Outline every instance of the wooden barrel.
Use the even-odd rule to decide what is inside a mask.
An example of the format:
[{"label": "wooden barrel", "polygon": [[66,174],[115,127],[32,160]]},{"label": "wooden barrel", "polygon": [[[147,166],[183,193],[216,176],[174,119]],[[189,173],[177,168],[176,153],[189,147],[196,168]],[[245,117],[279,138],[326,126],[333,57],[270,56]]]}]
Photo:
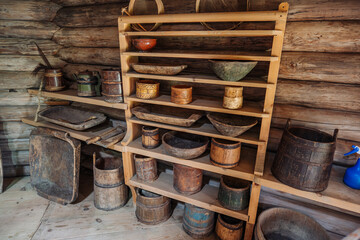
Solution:
[{"label": "wooden barrel", "polygon": [[124,183],[124,179],[122,161],[120,158],[101,158],[96,160],[93,168],[94,178],[94,203],[95,207],[102,210],[109,211],[114,210],[121,207],[125,205],[128,199],[128,188]]},{"label": "wooden barrel", "polygon": [[155,98],[159,96],[159,88],[160,84],[152,80],[138,80],[136,83],[136,96],[137,98],[146,99],[150,99]]},{"label": "wooden barrel", "polygon": [[103,69],[101,74],[102,78],[104,81],[108,81],[121,82],[121,70],[119,69]]},{"label": "wooden barrel", "polygon": [[123,100],[122,87],[121,82],[113,81],[103,81],[102,84],[102,95],[104,96],[104,100],[107,102],[114,103],[118,103],[123,102]]},{"label": "wooden barrel", "polygon": [[210,235],[213,230],[214,226],[214,212],[186,203],[185,204],[185,208],[183,220],[183,228],[185,232],[189,235],[194,238],[202,238],[207,236]]},{"label": "wooden barrel", "polygon": [[218,194],[218,199],[220,204],[226,208],[233,210],[242,210],[247,208],[249,204],[250,194],[250,182],[240,179],[227,176],[222,176],[220,182],[220,186]]},{"label": "wooden barrel", "polygon": [[281,140],[272,168],[272,173],[277,179],[285,184],[298,189],[314,192],[319,192],[324,190],[327,188],[332,166],[332,163],[335,150],[337,133],[338,130],[336,129],[333,136],[315,129],[300,127],[290,127],[290,121],[288,121]]},{"label": "wooden barrel", "polygon": [[190,195],[196,193],[200,191],[202,187],[202,182],[203,174],[202,170],[174,163],[173,166],[173,172],[174,176],[173,185],[174,189],[179,192],[186,195]]},{"label": "wooden barrel", "polygon": [[218,139],[212,138],[211,145],[210,156],[210,160],[212,164],[225,168],[231,168],[236,166],[239,163],[240,157],[241,142],[236,142],[223,139]]},{"label": "wooden barrel", "polygon": [[192,102],[192,88],[191,86],[183,85],[176,85],[171,87],[171,102],[178,104],[188,104]]},{"label": "wooden barrel", "polygon": [[255,240],[275,240],[279,239],[294,240],[328,240],[330,239],[325,229],[321,225],[311,218],[303,214],[293,210],[284,208],[271,208],[261,213],[258,218],[254,233]]},{"label": "wooden barrel", "polygon": [[137,177],[140,180],[147,182],[151,182],[155,181],[158,177],[157,170],[157,162],[155,158],[148,157],[140,155],[135,155],[135,165]]},{"label": "wooden barrel", "polygon": [[145,224],[153,225],[161,223],[166,221],[171,215],[171,201],[169,198],[138,188],[136,191],[137,196],[136,200],[136,212],[135,212],[137,219],[141,222]]},{"label": "wooden barrel", "polygon": [[59,91],[65,88],[65,83],[62,77],[62,74],[61,69],[46,69],[45,72],[44,76],[45,80],[45,90],[48,91]]},{"label": "wooden barrel", "polygon": [[225,215],[219,214],[217,220],[215,231],[220,240],[238,240],[242,239],[244,226],[244,222],[238,219],[233,218]]},{"label": "wooden barrel", "polygon": [[142,146],[145,148],[152,149],[157,147],[160,145],[160,141],[159,128],[148,126],[143,126],[142,129]]}]

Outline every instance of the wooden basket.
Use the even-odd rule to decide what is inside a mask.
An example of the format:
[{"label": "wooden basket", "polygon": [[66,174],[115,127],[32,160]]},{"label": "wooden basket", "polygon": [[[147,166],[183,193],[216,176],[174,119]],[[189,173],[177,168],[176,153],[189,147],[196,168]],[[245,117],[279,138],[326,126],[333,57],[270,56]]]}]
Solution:
[{"label": "wooden basket", "polygon": [[[131,26],[134,30],[139,31],[144,31],[144,30],[148,31],[152,31],[157,29],[158,27],[162,25],[162,23],[158,23],[158,22],[152,26],[150,30],[145,29],[142,25],[138,24],[132,24]],[[157,6],[157,10],[158,14],[164,14],[164,6],[162,1],[160,0],[154,0]],[[130,15],[134,15],[134,9],[136,0],[130,0],[129,7],[128,5],[129,13]],[[146,6],[145,3],[144,5]]]},{"label": "wooden basket", "polygon": [[150,80],[138,80],[136,84],[136,97],[143,99],[150,99],[155,98],[159,96],[159,88],[160,84],[154,81]]}]

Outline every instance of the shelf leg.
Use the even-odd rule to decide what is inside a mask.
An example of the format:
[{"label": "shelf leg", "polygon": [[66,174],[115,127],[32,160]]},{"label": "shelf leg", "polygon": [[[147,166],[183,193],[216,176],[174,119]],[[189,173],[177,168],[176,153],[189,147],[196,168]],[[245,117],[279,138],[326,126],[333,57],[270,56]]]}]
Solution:
[{"label": "shelf leg", "polygon": [[254,182],[253,181],[252,186],[250,200],[248,211],[249,219],[246,225],[244,240],[250,240],[252,239],[253,231],[256,219],[258,206],[261,188],[261,185],[258,184]]},{"label": "shelf leg", "polygon": [[245,232],[244,236],[244,240],[252,240],[253,233],[255,224],[247,223],[246,224]]}]

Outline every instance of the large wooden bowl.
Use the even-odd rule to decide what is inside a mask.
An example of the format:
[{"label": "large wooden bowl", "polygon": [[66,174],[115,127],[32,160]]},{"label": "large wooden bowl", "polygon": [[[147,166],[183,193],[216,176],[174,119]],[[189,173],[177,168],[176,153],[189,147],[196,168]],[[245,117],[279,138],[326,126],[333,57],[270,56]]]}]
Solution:
[{"label": "large wooden bowl", "polygon": [[164,75],[175,75],[179,73],[187,67],[187,65],[181,65],[165,64],[145,63],[133,63],[131,65],[134,70],[139,73],[149,74]]},{"label": "large wooden bowl", "polygon": [[236,137],[242,134],[249,129],[257,124],[257,119],[252,117],[242,116],[233,115],[227,114],[213,113],[209,113],[208,112],[207,117],[216,129],[222,134],[226,136]]},{"label": "large wooden bowl", "polygon": [[209,141],[208,137],[173,131],[171,131],[164,134],[162,138],[163,145],[167,153],[173,156],[180,158],[187,159],[191,159],[196,158],[203,154],[206,150]]},{"label": "large wooden bowl", "polygon": [[251,62],[229,61],[216,61],[210,60],[212,69],[219,78],[226,81],[238,81],[244,78],[257,64],[257,62]]}]

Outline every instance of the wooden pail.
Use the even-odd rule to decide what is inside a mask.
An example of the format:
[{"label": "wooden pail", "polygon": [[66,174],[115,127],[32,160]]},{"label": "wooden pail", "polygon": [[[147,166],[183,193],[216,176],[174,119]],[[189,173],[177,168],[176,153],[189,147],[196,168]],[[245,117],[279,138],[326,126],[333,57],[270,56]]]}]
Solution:
[{"label": "wooden pail", "polygon": [[157,147],[160,145],[160,141],[159,128],[152,127],[148,126],[143,126],[142,129],[142,146],[145,148],[152,149]]},{"label": "wooden pail", "polygon": [[114,103],[118,103],[123,102],[122,84],[121,79],[121,71],[119,70],[107,69],[103,70],[102,71],[102,80],[103,78],[102,85],[102,95],[104,96],[104,100],[107,102]]},{"label": "wooden pail", "polygon": [[63,76],[61,70],[62,69],[46,69],[45,72],[44,76],[45,80],[45,90],[48,91],[59,91],[65,88],[65,84],[63,79],[62,76]]},{"label": "wooden pail", "polygon": [[175,190],[181,193],[186,195],[190,195],[198,192],[201,190],[202,186],[203,173],[201,169],[198,169],[174,163],[173,166],[174,177],[173,186]]},{"label": "wooden pail", "polygon": [[247,208],[249,204],[250,194],[250,182],[240,179],[227,176],[222,176],[220,182],[220,186],[218,194],[218,199],[220,204],[226,208],[233,210],[242,210]]},{"label": "wooden pail", "polygon": [[210,235],[213,230],[214,226],[214,212],[186,203],[185,204],[185,209],[183,219],[183,228],[185,232],[189,235],[194,238],[202,238],[207,236]]},{"label": "wooden pail", "polygon": [[139,155],[135,155],[135,165],[137,177],[140,180],[147,182],[151,182],[155,181],[158,177],[157,170],[157,162],[155,158],[148,157]]},{"label": "wooden pail", "polygon": [[219,214],[217,220],[215,231],[220,240],[238,240],[242,239],[244,228],[244,222],[238,219],[233,218],[225,215]]},{"label": "wooden pail", "polygon": [[218,139],[212,138],[211,145],[210,156],[210,160],[212,164],[225,168],[230,168],[234,167],[238,164],[240,159],[240,155],[241,143],[222,139]]}]

